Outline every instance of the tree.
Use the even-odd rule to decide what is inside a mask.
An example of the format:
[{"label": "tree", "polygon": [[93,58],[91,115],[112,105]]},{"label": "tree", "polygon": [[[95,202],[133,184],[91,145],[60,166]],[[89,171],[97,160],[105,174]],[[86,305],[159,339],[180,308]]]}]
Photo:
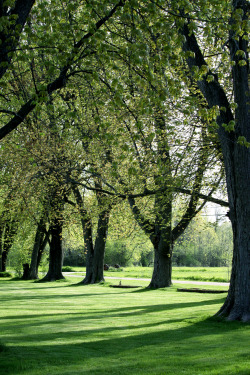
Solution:
[{"label": "tree", "polygon": [[2,27],[1,26],[0,38],[1,42],[0,49],[0,79],[3,77],[10,65],[15,52],[18,46],[24,26],[35,2],[35,0],[28,0],[26,1],[18,0],[7,2],[1,1],[0,6],[0,20]]},{"label": "tree", "polygon": [[43,212],[39,221],[37,224],[37,228],[36,230],[33,248],[31,256],[31,260],[29,268],[29,273],[27,278],[32,279],[38,279],[38,268],[41,261],[42,255],[48,242],[49,242],[49,231],[46,230],[46,216],[45,212]]},{"label": "tree", "polygon": [[[127,50],[123,45],[124,41],[121,36],[122,41],[114,47],[114,53],[118,56],[115,62],[115,72],[110,68],[105,66],[100,56],[99,79],[108,89],[111,98],[102,95],[102,101],[111,107],[108,111],[106,106],[98,107],[96,122],[100,124],[96,137],[102,145],[97,146],[97,150],[103,150],[107,162],[100,175],[100,179],[104,174],[108,193],[122,197],[127,198],[137,221],[141,227],[149,237],[155,249],[155,267],[150,286],[157,288],[171,285],[171,263],[173,243],[185,229],[190,221],[203,205],[199,203],[210,147],[210,141],[204,126],[198,125],[198,119],[196,125],[199,130],[194,130],[188,133],[184,120],[192,122],[191,117],[181,118],[181,111],[176,110],[170,100],[166,99],[163,88],[164,76],[161,72],[160,65],[154,61],[157,49],[157,44],[151,40],[147,44],[148,51],[152,50],[153,67],[155,71],[150,78],[144,66],[140,67],[140,76],[138,80],[138,72],[132,71],[137,69],[137,60],[130,59],[130,54],[120,57],[122,47]],[[175,198],[174,194],[188,191],[191,197],[180,221],[172,231],[172,206]],[[147,196],[150,190],[154,200],[152,211],[149,218],[142,214],[135,198]],[[174,116],[178,117],[185,135],[178,140],[182,146],[178,146],[175,134],[172,130],[174,126]],[[208,200],[214,190],[214,186],[208,195],[202,197]],[[193,163],[194,149],[198,159]],[[124,40],[129,44],[135,41],[134,37],[130,40]],[[185,184],[190,187],[189,191],[181,187]],[[198,138],[202,144],[197,146]],[[113,78],[115,73],[120,79]],[[114,117],[120,118],[118,123]],[[164,97],[165,101],[161,98],[160,94]],[[98,93],[93,96],[98,98]]]},{"label": "tree", "polygon": [[[91,44],[91,40],[99,31],[114,15],[118,10],[124,6],[126,0],[122,0],[103,6],[103,2],[96,2],[97,9],[88,3],[83,8],[80,1],[73,4],[68,3],[66,9],[60,6],[57,2],[52,4],[50,9],[46,9],[45,4],[41,1],[36,9],[36,13],[32,19],[32,26],[25,31],[29,35],[31,46],[34,42],[34,48],[40,48],[42,52],[43,66],[47,66],[44,62],[44,34],[48,34],[47,23],[48,19],[44,23],[43,14],[49,17],[55,31],[52,35],[54,39],[48,38],[49,42],[53,42],[55,44],[45,46],[47,58],[46,60],[49,65],[49,73],[43,77],[43,82],[37,86],[35,80],[32,67],[34,56],[28,54],[28,64],[31,69],[31,75],[34,85],[32,85],[28,93],[28,96],[24,103],[20,102],[15,103],[15,111],[12,105],[4,104],[4,108],[0,108],[0,113],[4,114],[3,122],[5,123],[0,130],[0,139],[2,139],[20,125],[36,107],[47,101],[47,98],[54,92],[66,86],[67,82],[78,72],[78,63],[94,54],[93,49],[95,46]],[[71,38],[66,38],[65,34],[66,30],[65,25],[61,25],[57,21],[57,17],[60,12],[65,14],[71,34]],[[82,16],[86,27],[87,31],[82,33],[77,29],[78,23],[72,21],[72,12],[74,11],[77,17]],[[57,45],[58,41],[55,37],[59,33],[64,43],[63,50],[67,50],[64,55],[61,54],[62,47]],[[3,65],[6,66],[6,60],[9,61],[7,45],[2,51]],[[58,49],[58,53],[55,60],[52,54],[48,59],[48,50],[51,49]],[[25,13],[26,17],[22,23],[22,28],[34,1],[28,1],[29,7]],[[17,37],[14,47],[16,48],[17,41],[22,38],[21,30],[17,29]],[[26,50],[27,36],[23,35],[23,46],[20,48]],[[14,72],[15,70],[15,62],[19,65],[20,54],[17,54],[16,61],[13,57]],[[21,1],[16,1],[16,5],[20,5],[21,10],[20,15],[24,7]],[[10,23],[12,14],[7,8],[7,18],[10,17]],[[3,38],[6,39],[13,33],[8,34],[9,28]],[[32,35],[39,36],[32,44]],[[99,16],[98,6],[100,8],[103,15]],[[13,48],[11,43],[10,48]],[[52,64],[49,63],[52,59]]]},{"label": "tree", "polygon": [[[112,205],[106,202],[107,198],[103,193],[99,192],[96,193],[96,196],[98,204],[98,218],[95,241],[93,241],[93,226],[92,221],[90,215],[85,207],[83,198],[77,186],[73,186],[73,191],[81,217],[81,221],[86,253],[86,275],[82,283],[85,284],[89,284],[98,283],[104,280],[103,272],[104,268],[104,259],[105,247],[108,231],[108,226],[110,213]],[[96,182],[95,185],[96,187],[101,188],[100,183]]]},{"label": "tree", "polygon": [[234,247],[232,269],[229,292],[226,301],[217,315],[226,317],[230,320],[250,321],[250,315],[250,252],[249,248],[250,240],[250,198],[248,192],[250,184],[250,150],[249,146],[250,134],[249,118],[250,114],[248,74],[249,74],[247,23],[249,12],[249,2],[244,0],[233,0],[231,4],[231,14],[228,20],[228,43],[229,57],[232,67],[232,77],[234,100],[237,109],[233,112],[227,96],[227,89],[217,78],[213,71],[213,67],[206,62],[197,39],[196,31],[190,28],[191,21],[188,14],[184,14],[186,21],[180,31],[185,38],[183,49],[186,54],[192,53],[186,60],[191,77],[195,69],[201,70],[204,66],[207,72],[196,80],[197,86],[205,99],[210,109],[217,108],[217,116],[216,121],[218,125],[217,131],[222,151],[225,168],[230,211],[229,215],[232,225],[234,240]]}]

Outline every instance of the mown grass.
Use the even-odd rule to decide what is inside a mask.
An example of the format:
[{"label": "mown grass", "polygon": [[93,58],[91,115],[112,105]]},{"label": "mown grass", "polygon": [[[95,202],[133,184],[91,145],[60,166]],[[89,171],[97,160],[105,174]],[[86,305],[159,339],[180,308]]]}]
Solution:
[{"label": "mown grass", "polygon": [[[225,282],[229,281],[230,274],[230,270],[226,267],[173,267],[173,272],[172,276],[173,280],[197,280],[204,281]],[[114,276],[121,277],[146,278],[151,279],[153,267],[141,267],[123,267],[119,269],[112,268],[114,269],[107,271],[103,272],[105,276],[114,277]],[[86,268],[82,267],[72,267],[77,272],[84,272]]]},{"label": "mown grass", "polygon": [[[148,290],[144,288],[132,289],[120,289],[110,288],[108,283],[89,286],[75,285],[76,279],[72,277],[64,281],[48,283],[0,280],[0,300],[1,336],[0,341],[3,349],[0,353],[0,368],[2,374],[23,375],[70,375],[74,374],[95,375],[99,374],[122,375],[140,374],[153,375],[180,374],[201,375],[249,375],[249,326],[238,322],[222,322],[212,317],[224,301],[225,295],[186,293],[178,292],[175,287],[156,290]],[[140,284],[144,287],[148,282],[140,280]],[[138,280],[128,283],[138,284]],[[110,283],[116,283],[113,279]]]}]

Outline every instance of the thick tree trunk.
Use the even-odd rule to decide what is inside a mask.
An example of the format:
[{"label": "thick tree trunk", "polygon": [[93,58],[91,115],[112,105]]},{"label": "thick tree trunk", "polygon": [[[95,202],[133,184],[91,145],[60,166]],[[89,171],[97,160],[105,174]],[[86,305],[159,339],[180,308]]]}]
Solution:
[{"label": "thick tree trunk", "polygon": [[[79,189],[75,186],[72,187],[76,199],[81,216],[81,220],[86,252],[87,250],[86,263],[86,273],[85,277],[81,283],[86,285],[91,284],[98,283],[104,281],[104,277],[103,273],[104,269],[104,259],[106,240],[108,232],[109,216],[111,209],[111,205],[108,205],[108,207],[100,212],[98,222],[96,239],[94,246],[93,244],[92,225],[91,220],[84,206],[84,202]],[[102,208],[103,204],[106,204],[104,195],[100,193],[97,193],[98,206]],[[96,184],[97,187],[101,187],[97,183]]]},{"label": "thick tree trunk", "polygon": [[106,241],[108,230],[109,217],[110,209],[109,210],[105,210],[101,212],[99,216],[97,232],[94,249],[90,253],[87,258],[86,269],[86,276],[82,282],[84,284],[91,284],[98,283],[104,281],[104,273],[103,275],[104,267],[104,258]]},{"label": "thick tree trunk", "polygon": [[165,247],[164,251],[158,247],[154,247],[154,267],[152,276],[151,281],[148,287],[151,288],[159,288],[168,287],[172,285],[171,277],[172,275],[172,251],[171,246],[165,246]]},{"label": "thick tree trunk", "polygon": [[[234,241],[234,250],[232,270],[229,293],[225,302],[218,314],[227,317],[228,320],[241,320],[245,322],[250,322],[250,196],[249,192],[250,182],[250,149],[243,145],[239,144],[239,137],[244,137],[250,143],[250,114],[248,74],[249,74],[248,47],[248,39],[241,36],[236,38],[233,29],[230,34],[230,49],[231,59],[234,63],[232,71],[234,90],[234,99],[238,106],[235,115],[235,142],[233,146],[233,152],[229,154],[231,164],[227,159],[227,155],[224,155],[227,178],[227,186],[230,209],[230,217],[232,225]],[[249,2],[245,0],[232,0],[233,10],[241,10],[243,15],[243,20],[247,20],[248,16]],[[238,55],[238,51],[244,51],[245,55],[245,65],[241,66],[242,58]],[[232,16],[232,24],[235,22]],[[221,139],[222,144],[224,139]]]},{"label": "thick tree trunk", "polygon": [[250,150],[243,146],[238,145],[235,149],[235,164],[238,168],[232,171],[234,184],[229,184],[228,189],[230,193],[229,195],[230,211],[230,217],[232,225],[234,241],[234,250],[232,266],[232,271],[229,290],[227,298],[218,315],[227,317],[228,320],[235,320],[250,321],[250,196],[249,192],[250,180]]},{"label": "thick tree trunk", "polygon": [[54,217],[53,222],[50,227],[51,239],[50,247],[50,251],[49,268],[47,275],[43,278],[43,281],[53,281],[57,280],[64,279],[64,277],[62,273],[63,257],[62,238],[62,231],[63,223],[62,218]]},{"label": "thick tree trunk", "polygon": [[164,195],[158,196],[156,194],[155,201],[156,218],[154,226],[154,233],[150,237],[152,243],[154,247],[154,267],[152,276],[151,281],[148,287],[151,288],[159,288],[168,287],[172,285],[172,279],[171,281],[172,271],[172,203],[172,192],[170,191]]},{"label": "thick tree trunk", "polygon": [[[221,145],[226,174],[227,188],[230,211],[230,217],[232,225],[234,241],[234,247],[232,272],[229,292],[225,303],[217,314],[225,317],[229,320],[235,320],[250,321],[250,196],[249,192],[250,180],[250,150],[245,143],[245,141],[250,141],[250,122],[249,93],[248,76],[249,72],[248,57],[248,40],[245,35],[235,35],[233,27],[229,36],[229,41],[231,60],[234,62],[232,71],[235,101],[238,105],[234,116],[232,112],[225,92],[214,75],[210,70],[208,74],[214,76],[214,81],[208,82],[205,76],[202,80],[197,82],[198,87],[206,99],[210,109],[215,106],[222,108],[216,122],[219,124],[218,133]],[[206,64],[194,34],[189,33],[188,25],[184,25],[182,32],[185,36],[186,40],[183,46],[184,51],[191,51],[195,54],[193,56],[186,59],[191,72],[194,66],[200,67]],[[243,21],[247,20],[248,16],[248,12],[249,2],[245,0],[232,0],[233,11],[241,11]],[[234,130],[225,130],[223,125],[231,123],[235,124]],[[236,20],[232,17],[231,24],[233,25]],[[244,56],[242,59],[242,51]]]}]

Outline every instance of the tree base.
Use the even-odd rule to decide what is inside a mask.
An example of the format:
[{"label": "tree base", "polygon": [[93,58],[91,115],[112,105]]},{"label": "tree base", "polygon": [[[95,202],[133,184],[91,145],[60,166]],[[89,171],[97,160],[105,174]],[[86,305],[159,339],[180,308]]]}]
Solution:
[{"label": "tree base", "polygon": [[104,278],[86,278],[86,277],[79,283],[82,285],[86,285],[97,284],[101,283],[105,281]]},{"label": "tree base", "polygon": [[151,281],[147,288],[150,289],[156,289],[170,287],[172,286],[172,282],[170,282],[172,281],[163,283],[161,282]]},{"label": "tree base", "polygon": [[227,321],[240,321],[245,323],[249,323],[250,321],[250,314],[249,309],[246,311],[240,308],[235,306],[230,309],[226,308],[225,309],[223,305],[222,307],[218,313],[215,316],[222,318]]},{"label": "tree base", "polygon": [[57,276],[52,275],[48,275],[48,273],[41,281],[47,282],[51,282],[65,279],[65,278],[62,274]]}]

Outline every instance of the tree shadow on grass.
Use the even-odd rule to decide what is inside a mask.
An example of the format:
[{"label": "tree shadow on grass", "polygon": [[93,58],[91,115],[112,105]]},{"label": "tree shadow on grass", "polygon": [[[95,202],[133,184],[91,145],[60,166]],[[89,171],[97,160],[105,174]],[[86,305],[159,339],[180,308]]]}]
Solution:
[{"label": "tree shadow on grass", "polygon": [[[83,305],[83,310],[78,312],[73,312],[69,310],[62,313],[42,314],[29,314],[18,316],[15,315],[7,316],[4,320],[14,321],[19,329],[25,330],[26,327],[30,329],[32,327],[40,327],[48,325],[58,325],[60,337],[67,338],[72,334],[68,332],[62,333],[59,327],[67,325],[67,322],[73,323],[80,328],[87,321],[109,319],[116,321],[116,319],[139,317],[148,316],[152,313],[159,313],[163,312],[166,318],[165,322],[169,322],[170,315],[172,310],[186,308],[203,306],[215,304],[221,304],[225,300],[221,298],[222,299],[214,299],[203,301],[190,302],[170,303],[151,305],[145,305],[121,307],[91,311],[85,311]],[[46,333],[38,335],[38,334],[33,335],[25,334],[25,340],[32,340],[37,337],[39,341],[55,340],[57,333]],[[2,334],[9,331],[9,325],[7,325],[2,327]],[[88,329],[82,332],[80,329],[78,331],[80,334],[84,332],[90,335],[91,331]],[[109,326],[106,331],[111,333],[114,328]],[[8,335],[9,339],[14,338],[15,335],[12,336]],[[37,319],[45,319],[42,321]]]},{"label": "tree shadow on grass", "polygon": [[[122,358],[126,361],[130,355],[133,363],[137,361],[137,357],[141,356],[141,361],[147,362],[150,355],[159,357],[163,363],[171,365],[171,358],[179,357],[179,366],[182,362],[181,353],[186,355],[190,352],[190,362],[193,354],[198,352],[209,353],[214,346],[225,345],[225,338],[232,338],[234,333],[244,325],[239,322],[222,323],[214,319],[207,319],[179,327],[179,324],[183,323],[183,319],[178,318],[152,323],[145,323],[126,325],[119,327],[106,327],[81,331],[59,332],[45,335],[37,334],[32,337],[28,336],[23,342],[22,347],[13,345],[8,347],[8,351],[4,353],[4,359],[0,369],[4,372],[8,369],[7,373],[20,374],[27,369],[31,375],[33,369],[41,368],[41,373],[43,367],[51,367],[51,371],[46,373],[63,375],[70,374],[70,365],[85,366],[83,371],[77,373],[82,374],[136,374],[136,369],[124,366]],[[144,328],[151,328],[149,332],[139,332]],[[233,343],[228,342],[228,350],[233,347]],[[120,337],[113,337],[116,332],[120,332]],[[29,357],[36,358],[36,362],[32,363]],[[162,329],[151,330],[162,325]],[[171,327],[171,323],[176,324],[175,328]],[[57,372],[52,372],[55,365]],[[232,361],[236,359],[231,353]],[[91,362],[90,368],[85,364]],[[56,339],[62,340],[57,344]],[[37,344],[31,345],[32,341]],[[191,371],[189,375],[195,373]],[[159,373],[155,370],[154,374]]]}]

